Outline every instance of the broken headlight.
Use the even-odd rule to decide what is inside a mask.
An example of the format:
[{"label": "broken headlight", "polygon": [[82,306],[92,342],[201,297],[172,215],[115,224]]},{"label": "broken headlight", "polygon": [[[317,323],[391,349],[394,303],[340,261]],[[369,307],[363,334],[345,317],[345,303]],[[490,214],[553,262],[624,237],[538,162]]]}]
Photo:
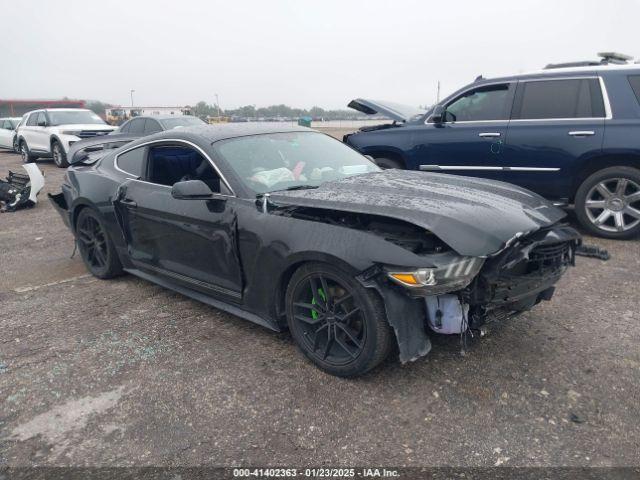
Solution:
[{"label": "broken headlight", "polygon": [[409,288],[418,290],[422,293],[429,295],[435,295],[459,290],[467,286],[478,273],[484,263],[484,259],[475,257],[464,257],[456,256],[456,257],[435,267],[429,268],[420,268],[410,271],[388,271],[387,275],[392,281]]}]

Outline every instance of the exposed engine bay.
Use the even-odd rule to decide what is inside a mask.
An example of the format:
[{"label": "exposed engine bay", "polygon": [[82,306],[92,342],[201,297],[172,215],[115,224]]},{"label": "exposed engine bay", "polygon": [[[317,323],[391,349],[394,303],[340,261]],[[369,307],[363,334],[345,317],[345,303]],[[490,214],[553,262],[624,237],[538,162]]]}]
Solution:
[{"label": "exposed engine bay", "polygon": [[561,225],[551,229],[544,229],[523,238],[494,257],[488,258],[477,276],[465,289],[449,294],[426,297],[427,319],[428,325],[434,332],[446,334],[464,334],[468,331],[481,331],[485,323],[508,318],[528,310],[540,302],[551,300],[555,290],[554,286],[569,266],[574,266],[576,251],[581,242],[573,228]]},{"label": "exposed engine bay", "polygon": [[44,175],[35,164],[30,163],[22,165],[27,173],[27,175],[10,171],[4,180],[0,180],[0,211],[12,212],[22,208],[29,208],[34,206],[37,202],[37,195],[44,186]]}]

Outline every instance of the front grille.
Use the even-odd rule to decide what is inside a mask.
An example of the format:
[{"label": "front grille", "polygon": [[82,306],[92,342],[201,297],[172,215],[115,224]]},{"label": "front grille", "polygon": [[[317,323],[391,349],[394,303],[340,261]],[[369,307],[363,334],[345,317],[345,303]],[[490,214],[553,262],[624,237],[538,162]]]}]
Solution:
[{"label": "front grille", "polygon": [[77,136],[81,138],[91,138],[93,137],[105,135],[109,133],[109,131],[104,131],[86,130],[82,130]]},{"label": "front grille", "polygon": [[553,244],[536,246],[530,253],[527,268],[527,273],[536,272],[549,269],[555,269],[567,266],[573,262],[572,256],[573,254],[569,242],[564,242]]}]

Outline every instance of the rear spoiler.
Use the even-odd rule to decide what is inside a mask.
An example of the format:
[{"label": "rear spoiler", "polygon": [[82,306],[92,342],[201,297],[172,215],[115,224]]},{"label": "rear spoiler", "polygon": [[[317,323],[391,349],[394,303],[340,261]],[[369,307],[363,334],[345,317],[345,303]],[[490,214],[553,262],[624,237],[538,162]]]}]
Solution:
[{"label": "rear spoiler", "polygon": [[111,150],[119,148],[139,138],[139,136],[120,135],[116,134],[114,135],[106,135],[74,143],[70,148],[68,156],[70,165],[85,164],[92,164]]}]

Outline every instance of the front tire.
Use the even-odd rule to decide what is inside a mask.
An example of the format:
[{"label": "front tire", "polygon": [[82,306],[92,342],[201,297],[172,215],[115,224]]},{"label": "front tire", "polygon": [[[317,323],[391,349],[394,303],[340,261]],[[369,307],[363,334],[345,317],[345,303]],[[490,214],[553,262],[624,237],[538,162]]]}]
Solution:
[{"label": "front tire", "polygon": [[387,357],[391,349],[393,338],[391,328],[387,322],[382,302],[375,293],[363,287],[349,274],[331,265],[319,263],[309,263],[300,267],[293,275],[288,286],[285,299],[288,326],[295,341],[302,353],[321,369],[333,375],[344,377],[352,377],[364,374],[378,365]]},{"label": "front tire", "polygon": [[67,155],[62,146],[58,141],[54,140],[51,144],[52,153],[54,162],[58,168],[65,168],[69,166],[67,159]]},{"label": "front tire", "polygon": [[76,239],[81,256],[89,272],[98,278],[105,279],[113,278],[122,274],[123,270],[114,245],[109,235],[99,214],[95,211],[87,207],[80,212],[76,223],[75,233]]},{"label": "front tire", "polygon": [[14,136],[13,143],[13,149],[14,153],[19,154],[20,154],[20,144],[17,136]]},{"label": "front tire", "polygon": [[640,234],[640,170],[629,167],[620,166],[607,168],[597,172],[588,177],[579,187],[575,199],[575,209],[577,218],[583,227],[590,233],[597,236],[614,239],[626,239],[634,237]]},{"label": "front tire", "polygon": [[20,141],[20,152],[23,164],[24,163],[31,163],[35,161],[36,157],[32,155],[25,140],[21,140],[23,141]]}]

